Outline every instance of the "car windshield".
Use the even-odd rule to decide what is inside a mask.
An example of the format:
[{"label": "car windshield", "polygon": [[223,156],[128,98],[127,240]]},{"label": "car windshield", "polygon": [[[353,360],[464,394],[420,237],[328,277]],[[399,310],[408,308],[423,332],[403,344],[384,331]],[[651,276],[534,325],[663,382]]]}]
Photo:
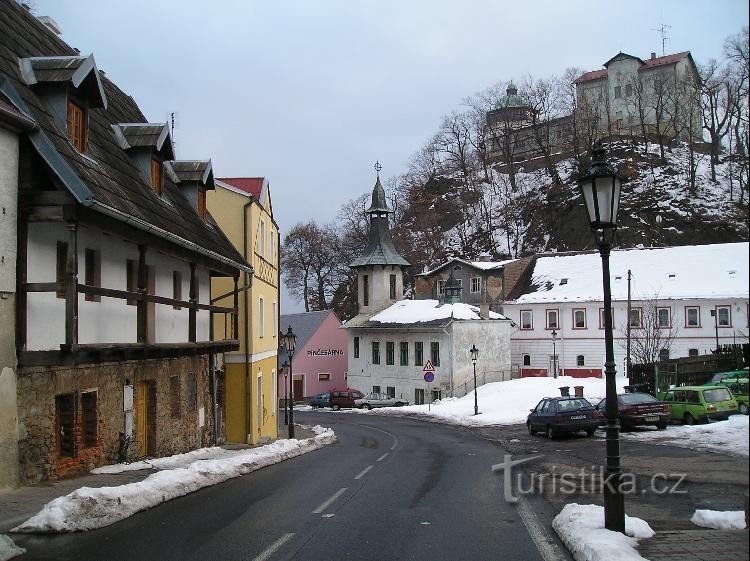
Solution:
[{"label": "car windshield", "polygon": [[571,399],[563,400],[558,401],[558,411],[569,411],[584,407],[591,407],[591,405],[586,399],[580,398],[575,399]]},{"label": "car windshield", "polygon": [[704,390],[704,398],[707,403],[713,403],[723,401],[727,401],[732,399],[731,395],[728,389],[724,388],[715,388],[717,389]]},{"label": "car windshield", "polygon": [[621,403],[626,404],[651,403],[658,401],[652,396],[648,394],[640,393],[626,393],[618,396]]}]

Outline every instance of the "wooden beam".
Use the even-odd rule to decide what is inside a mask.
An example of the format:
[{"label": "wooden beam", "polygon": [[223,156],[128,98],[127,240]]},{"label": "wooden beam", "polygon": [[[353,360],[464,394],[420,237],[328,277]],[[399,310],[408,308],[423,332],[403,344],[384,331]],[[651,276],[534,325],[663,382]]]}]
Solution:
[{"label": "wooden beam", "polygon": [[190,263],[190,273],[189,296],[190,301],[189,308],[189,330],[188,339],[191,343],[196,341],[197,323],[197,300],[198,294],[196,270],[196,264],[193,262]]},{"label": "wooden beam", "polygon": [[[239,299],[238,284],[239,279],[239,275],[235,275],[234,280],[233,310],[232,316],[233,320],[233,328],[232,330],[233,338],[239,340],[239,326],[238,321],[239,307],[238,303]],[[225,331],[226,334],[226,328]]]},{"label": "wooden beam", "polygon": [[16,273],[17,290],[16,299],[16,352],[19,357],[21,352],[26,351],[27,333],[27,294],[23,287],[26,283],[27,279],[28,230],[28,225],[25,214],[22,210],[19,209],[17,227],[17,240]]},{"label": "wooden beam", "polygon": [[77,343],[78,337],[78,313],[77,274],[78,270],[77,247],[77,233],[78,225],[74,222],[67,223],[68,235],[66,262],[65,289],[65,344],[66,348],[71,348]]},{"label": "wooden beam", "polygon": [[139,252],[138,271],[138,276],[137,285],[139,296],[137,303],[137,341],[140,343],[146,343],[147,337],[148,313],[148,305],[143,296],[147,294],[147,275],[146,254],[147,246],[139,243],[138,248]]},{"label": "wooden beam", "polygon": [[46,283],[23,283],[21,286],[21,290],[27,292],[55,292],[55,293],[64,291],[64,283],[52,282]]},{"label": "wooden beam", "polygon": [[35,206],[27,208],[27,220],[30,222],[59,222],[64,221],[63,207],[59,206]]}]

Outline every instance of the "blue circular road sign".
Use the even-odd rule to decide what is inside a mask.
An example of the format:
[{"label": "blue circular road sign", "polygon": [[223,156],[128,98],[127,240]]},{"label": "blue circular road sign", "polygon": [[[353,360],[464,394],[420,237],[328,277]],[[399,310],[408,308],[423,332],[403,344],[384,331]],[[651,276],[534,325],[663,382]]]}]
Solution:
[{"label": "blue circular road sign", "polygon": [[433,382],[434,378],[434,372],[430,371],[428,371],[424,373],[424,380],[429,383]]}]

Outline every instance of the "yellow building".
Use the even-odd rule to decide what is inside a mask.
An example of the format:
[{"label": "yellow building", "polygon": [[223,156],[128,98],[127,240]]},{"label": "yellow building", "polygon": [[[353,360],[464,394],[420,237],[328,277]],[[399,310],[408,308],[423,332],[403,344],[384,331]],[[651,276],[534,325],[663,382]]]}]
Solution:
[{"label": "yellow building", "polygon": [[[269,186],[266,178],[222,178],[215,181],[215,190],[207,193],[207,208],[225,234],[254,269],[254,276],[243,273],[238,280],[238,330],[240,345],[239,351],[225,353],[223,359],[224,387],[218,384],[223,411],[226,441],[253,444],[277,437],[278,425],[277,415],[278,405],[276,382],[279,322],[279,232],[273,216]],[[225,278],[212,279],[212,294],[226,296],[214,303],[219,306],[233,307],[235,283]],[[214,325],[214,338],[231,338],[235,327],[218,318]]]}]

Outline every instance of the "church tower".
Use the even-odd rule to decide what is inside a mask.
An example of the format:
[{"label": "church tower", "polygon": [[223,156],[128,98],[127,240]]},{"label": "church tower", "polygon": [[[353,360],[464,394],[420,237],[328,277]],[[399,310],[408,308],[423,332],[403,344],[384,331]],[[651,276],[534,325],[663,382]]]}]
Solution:
[{"label": "church tower", "polygon": [[358,314],[375,314],[403,298],[403,268],[410,266],[409,262],[400,255],[394,247],[389,228],[388,215],[394,212],[387,207],[385,193],[379,178],[380,165],[376,163],[378,175],[372,195],[372,202],[367,211],[370,221],[368,242],[362,253],[349,266],[357,271]]}]

